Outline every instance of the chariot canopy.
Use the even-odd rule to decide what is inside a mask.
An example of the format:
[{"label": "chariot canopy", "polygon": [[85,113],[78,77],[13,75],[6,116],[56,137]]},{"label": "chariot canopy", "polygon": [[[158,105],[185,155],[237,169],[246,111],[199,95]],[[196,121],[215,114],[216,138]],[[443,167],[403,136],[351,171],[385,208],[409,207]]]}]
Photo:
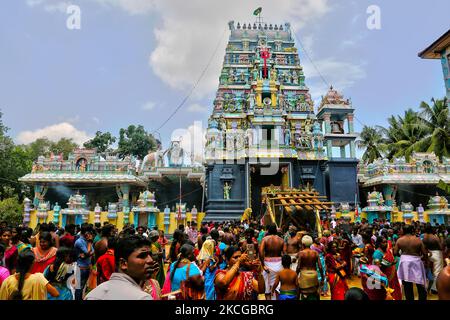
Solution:
[{"label": "chariot canopy", "polygon": [[269,186],[262,189],[262,201],[266,207],[266,212],[263,218],[265,223],[275,223],[277,227],[281,227],[286,224],[290,223],[294,224],[297,228],[304,228],[308,223],[311,228],[317,228],[318,233],[321,233],[320,226],[320,212],[331,212],[331,206],[335,203],[327,201],[326,196],[322,196],[316,191],[311,189],[284,188],[276,186]]}]

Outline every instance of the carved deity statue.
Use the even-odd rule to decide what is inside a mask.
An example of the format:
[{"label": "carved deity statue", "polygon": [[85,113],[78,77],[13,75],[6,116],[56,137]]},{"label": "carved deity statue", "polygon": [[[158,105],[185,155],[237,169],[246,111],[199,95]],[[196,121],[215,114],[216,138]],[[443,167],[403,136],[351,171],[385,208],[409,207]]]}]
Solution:
[{"label": "carved deity statue", "polygon": [[284,143],[286,146],[290,146],[291,144],[291,133],[289,128],[288,126],[285,130],[284,135]]},{"label": "carved deity statue", "polygon": [[253,81],[256,81],[258,78],[258,70],[255,65],[253,69],[252,68],[252,73]]},{"label": "carved deity statue", "polygon": [[274,66],[271,70],[270,75],[270,79],[275,81],[276,79],[277,81],[277,72],[275,67]]},{"label": "carved deity statue", "polygon": [[171,146],[167,152],[168,153],[169,163],[170,166],[181,166],[183,163],[184,150],[182,149],[181,144],[179,141],[172,141],[172,142]]},{"label": "carved deity statue", "polygon": [[223,190],[224,194],[224,199],[229,200],[230,198],[231,185],[227,182],[225,182],[224,185],[224,192]]},{"label": "carved deity statue", "polygon": [[292,83],[294,84],[298,84],[298,76],[297,72],[294,71],[292,77]]},{"label": "carved deity statue", "polygon": [[252,128],[248,128],[246,131],[246,143],[248,147],[254,146],[253,145],[253,130]]}]

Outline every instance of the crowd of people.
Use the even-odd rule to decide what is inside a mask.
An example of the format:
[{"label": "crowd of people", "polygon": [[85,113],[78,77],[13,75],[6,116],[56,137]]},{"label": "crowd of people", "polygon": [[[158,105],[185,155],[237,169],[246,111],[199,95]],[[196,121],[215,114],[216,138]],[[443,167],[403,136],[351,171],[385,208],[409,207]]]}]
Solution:
[{"label": "crowd of people", "polygon": [[[437,295],[439,299],[450,300],[450,228],[417,222],[411,224],[376,221],[371,224],[364,220],[353,224],[341,219],[323,219],[320,228],[298,228],[291,224],[281,229],[274,224],[263,226],[255,221],[204,222],[198,227],[194,222],[179,226],[168,240],[163,231],[151,230],[144,226],[127,225],[120,231],[110,223],[71,225],[61,228],[51,223],[40,223],[35,230],[22,226],[10,226],[4,221],[0,225],[0,300],[7,300],[142,300],[262,300],[404,300],[415,300],[414,284],[420,300],[425,300],[432,295]],[[349,283],[359,283],[350,287]]]}]

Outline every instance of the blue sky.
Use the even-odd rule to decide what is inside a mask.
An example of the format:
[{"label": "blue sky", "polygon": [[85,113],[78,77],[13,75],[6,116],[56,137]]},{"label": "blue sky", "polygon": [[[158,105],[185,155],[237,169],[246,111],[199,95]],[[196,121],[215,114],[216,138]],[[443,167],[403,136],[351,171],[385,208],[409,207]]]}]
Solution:
[{"label": "blue sky", "polygon": [[[446,94],[439,60],[421,60],[417,54],[450,28],[450,2],[446,0],[420,1],[395,0],[373,1],[291,0],[268,1],[164,0],[1,0],[0,7],[0,108],[4,114],[4,121],[11,129],[10,133],[18,143],[27,143],[43,135],[56,139],[62,136],[69,136],[80,142],[94,135],[97,130],[111,132],[117,136],[120,128],[133,124],[143,124],[150,132],[159,127],[188,93],[212,56],[212,63],[184,106],[159,132],[166,148],[174,130],[182,128],[198,129],[194,122],[200,120],[205,128],[210,113],[228,36],[228,21],[253,22],[252,11],[262,5],[264,21],[278,24],[290,22],[309,55],[326,81],[352,100],[358,121],[354,124],[358,132],[363,125],[384,125],[391,114],[402,114],[407,107],[417,108],[422,100],[428,101],[433,97],[441,98]],[[299,47],[301,60],[305,69],[306,81],[317,104],[327,88],[303,51]],[[79,5],[81,12],[81,30],[69,30],[66,26],[67,14],[66,9],[69,4]],[[381,10],[381,30],[369,30],[366,25],[367,7],[376,4]],[[217,54],[212,55],[217,45]]]}]

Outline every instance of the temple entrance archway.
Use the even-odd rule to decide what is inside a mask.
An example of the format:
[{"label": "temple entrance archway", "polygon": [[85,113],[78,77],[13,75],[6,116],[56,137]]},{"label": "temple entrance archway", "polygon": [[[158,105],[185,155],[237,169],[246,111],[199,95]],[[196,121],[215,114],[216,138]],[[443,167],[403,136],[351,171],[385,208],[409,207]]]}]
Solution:
[{"label": "temple entrance archway", "polygon": [[290,163],[279,163],[279,167],[275,174],[268,175],[264,173],[264,168],[269,168],[269,165],[257,164],[249,164],[249,173],[250,191],[249,189],[250,205],[254,217],[261,217],[264,213],[264,209],[262,205],[262,199],[261,195],[263,187],[274,186],[279,186],[290,187],[291,180],[290,177],[291,166]]}]

